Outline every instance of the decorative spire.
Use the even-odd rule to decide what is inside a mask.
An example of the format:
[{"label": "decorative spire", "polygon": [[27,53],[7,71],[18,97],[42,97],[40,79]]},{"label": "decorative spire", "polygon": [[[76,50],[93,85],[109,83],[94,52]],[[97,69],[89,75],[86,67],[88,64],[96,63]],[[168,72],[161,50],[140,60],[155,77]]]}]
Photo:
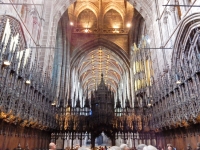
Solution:
[{"label": "decorative spire", "polygon": [[104,81],[103,74],[102,72],[101,76],[101,80],[99,86],[98,84],[98,89],[101,88],[99,89],[103,89],[107,88]]},{"label": "decorative spire", "polygon": [[119,99],[118,86],[117,89],[117,97],[116,108],[121,108],[121,103]]},{"label": "decorative spire", "polygon": [[72,101],[70,97],[68,99],[68,103],[67,107],[71,107],[70,108],[72,107],[71,101]]},{"label": "decorative spire", "polygon": [[18,45],[17,43],[13,54],[13,58],[12,62],[13,62],[11,65],[12,70],[15,71],[17,70],[19,63],[17,62],[19,62],[17,58],[17,54],[19,47],[19,42]]},{"label": "decorative spire", "polygon": [[76,88],[74,92],[74,93],[73,106],[74,108],[75,104],[76,92]]},{"label": "decorative spire", "polygon": [[68,90],[66,89],[65,88],[66,92],[64,92],[64,106],[67,106],[67,104],[68,98],[67,100],[68,96]]},{"label": "decorative spire", "polygon": [[0,26],[0,38],[5,28],[5,15],[4,15],[1,20],[0,23],[1,21]]},{"label": "decorative spire", "polygon": [[30,69],[32,56],[32,51],[31,49],[30,54],[25,66],[25,70],[29,72],[27,73],[30,73]]},{"label": "decorative spire", "polygon": [[64,99],[60,96],[59,100],[60,98],[60,107],[64,107]]},{"label": "decorative spire", "polygon": [[80,102],[79,95],[79,91],[78,94],[78,98],[76,102],[76,107],[79,108],[80,108]]},{"label": "decorative spire", "polygon": [[81,106],[83,109],[83,100],[84,102],[83,97],[82,95]]},{"label": "decorative spire", "polygon": [[127,86],[126,88],[126,97],[125,106],[126,108],[130,108],[130,105],[127,92]]},{"label": "decorative spire", "polygon": [[114,96],[114,92],[113,91],[111,92],[112,96],[112,104],[114,105],[115,100]]},{"label": "decorative spire", "polygon": [[122,108],[124,106],[124,102],[123,93],[122,94]]},{"label": "decorative spire", "polygon": [[[72,105],[71,94],[71,83],[69,86],[69,90],[68,103],[67,107],[70,107],[71,109]],[[67,96],[66,95],[66,97],[67,97]]]},{"label": "decorative spire", "polygon": [[103,73],[101,73],[101,83],[99,84],[105,84],[103,77]]},{"label": "decorative spire", "polygon": [[91,101],[94,97],[93,91],[92,90],[91,93]]},{"label": "decorative spire", "polygon": [[22,78],[24,74],[23,69],[24,71],[23,67],[24,69],[24,64],[26,51],[24,50],[20,63],[19,70],[19,74]]},{"label": "decorative spire", "polygon": [[3,49],[4,49],[6,36],[8,34],[5,34],[3,41],[0,46],[0,64],[2,61]]},{"label": "decorative spire", "polygon": [[11,60],[12,54],[11,55],[12,51],[11,46],[12,35],[10,34],[8,41],[6,45],[6,48],[4,54],[4,65],[9,66],[11,64]]},{"label": "decorative spire", "polygon": [[88,97],[88,83],[87,85],[87,99]]},{"label": "decorative spire", "polygon": [[88,83],[87,86],[87,93],[85,101],[85,103],[84,107],[90,108],[88,107],[90,107],[89,103],[88,94]]},{"label": "decorative spire", "polygon": [[10,34],[8,41],[6,45],[5,54],[11,53],[10,52],[11,41],[12,39],[12,35]]}]

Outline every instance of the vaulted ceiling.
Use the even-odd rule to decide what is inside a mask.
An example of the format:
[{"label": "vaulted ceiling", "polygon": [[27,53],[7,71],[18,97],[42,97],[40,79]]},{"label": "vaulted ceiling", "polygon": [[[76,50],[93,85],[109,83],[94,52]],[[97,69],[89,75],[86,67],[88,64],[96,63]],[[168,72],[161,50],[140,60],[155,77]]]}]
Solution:
[{"label": "vaulted ceiling", "polygon": [[62,21],[63,19],[66,23],[66,15],[68,18],[67,24],[71,26],[67,31],[67,34],[70,34],[71,52],[71,70],[75,69],[76,70],[82,87],[85,92],[88,86],[90,90],[94,90],[96,85],[100,82],[101,74],[102,72],[104,74],[104,78],[106,83],[111,86],[112,90],[116,92],[118,85],[122,79],[127,76],[129,72],[130,64],[130,48],[132,43],[134,42],[138,43],[139,33],[140,35],[144,27],[143,24],[144,20],[140,13],[135,9],[133,5],[128,2],[124,0],[77,0],[75,3],[71,4],[61,18]]}]

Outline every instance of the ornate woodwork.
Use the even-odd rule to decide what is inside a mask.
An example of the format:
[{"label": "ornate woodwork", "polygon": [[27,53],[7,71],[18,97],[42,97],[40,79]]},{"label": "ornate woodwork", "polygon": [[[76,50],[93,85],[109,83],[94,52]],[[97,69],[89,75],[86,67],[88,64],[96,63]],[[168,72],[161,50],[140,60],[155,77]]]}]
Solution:
[{"label": "ornate woodwork", "polygon": [[199,67],[200,61],[198,57],[200,49],[198,46],[198,40],[200,37],[199,27],[192,30],[187,43],[185,47],[184,52],[181,59],[178,59],[175,65],[173,64],[171,68],[164,76],[160,77],[156,83],[154,83],[153,88],[156,92],[153,93],[153,99],[155,100],[154,104],[152,108],[152,118],[150,124],[151,129],[155,130],[159,130],[175,128],[180,127],[187,127],[192,124],[196,124],[199,123],[199,92],[200,72]]},{"label": "ornate woodwork", "polygon": [[[191,139],[200,134],[198,127],[200,120],[200,101],[199,99],[200,93],[200,31],[198,27],[192,29],[187,40],[181,40],[181,42],[185,41],[185,44],[179,46],[181,54],[176,54],[176,61],[172,61],[172,67],[165,71],[165,75],[159,77],[156,83],[152,81],[150,50],[143,50],[146,46],[143,40],[142,46],[138,48],[134,45],[134,56],[133,60],[134,64],[135,96],[135,105],[132,109],[127,95],[125,100],[119,100],[119,96],[117,93],[117,100],[115,105],[114,99],[114,95],[110,88],[106,86],[102,78],[101,82],[97,89],[91,93],[91,100],[87,96],[85,100],[85,106],[81,108],[79,96],[78,99],[73,99],[69,98],[67,106],[65,106],[65,99],[58,98],[59,106],[52,105],[55,100],[55,92],[57,87],[53,86],[50,76],[46,71],[43,75],[43,68],[39,67],[37,56],[34,60],[32,51],[26,58],[26,41],[22,29],[19,22],[9,16],[4,16],[0,18],[0,118],[0,140],[6,141],[2,144],[0,148],[6,149],[21,148],[45,148],[50,139],[57,140],[60,136],[61,140],[70,139],[73,147],[73,140],[77,138],[80,140],[80,145],[82,145],[82,140],[87,136],[92,142],[92,147],[94,147],[94,139],[103,131],[107,136],[111,138],[113,146],[116,139],[120,138],[126,140],[129,138],[133,140],[134,148],[137,140],[147,144],[149,139],[151,143],[155,138],[158,146],[162,146],[180,139],[184,145],[184,141],[191,142],[188,146],[177,146],[181,149],[189,149],[194,148],[194,144]],[[95,32],[106,32],[103,34],[114,32],[114,30],[107,29],[103,31],[92,31]],[[15,147],[10,146],[9,143],[14,138]],[[10,34],[5,34],[6,27],[10,28]],[[121,106],[121,101],[125,101],[125,107]],[[72,102],[76,101],[76,105],[72,107]],[[76,30],[75,32],[83,32],[83,30]],[[119,29],[119,34],[124,31]],[[33,141],[37,143],[29,145]],[[17,37],[17,41],[12,40]],[[22,54],[22,57],[17,56]],[[196,148],[199,149],[199,144]]]},{"label": "ornate woodwork", "polygon": [[[57,119],[60,128],[58,132],[52,132],[52,140],[56,140],[60,137],[64,139],[71,139],[71,144],[73,147],[73,141],[77,136],[80,141],[80,145],[82,145],[82,140],[87,137],[90,137],[91,141],[92,147],[94,147],[95,138],[99,136],[103,131],[111,140],[113,145],[115,145],[115,140],[119,138],[124,140],[131,139],[134,144],[138,141],[142,141],[146,143],[149,139],[152,143],[152,139],[155,139],[154,132],[149,130],[149,118],[144,116],[142,112],[145,110],[139,108],[135,108],[135,112],[133,108],[130,108],[129,100],[126,96],[125,104],[127,104],[122,108],[118,95],[117,101],[115,106],[114,101],[114,94],[109,87],[105,85],[104,80],[102,75],[101,81],[96,90],[91,93],[91,99],[89,99],[87,94],[85,101],[85,106],[80,108],[80,100],[78,94],[78,99],[75,100],[76,95],[74,95],[74,99],[69,98],[67,107],[64,107],[61,103]],[[72,101],[76,101],[76,105],[72,108],[71,103]]]},{"label": "ornate woodwork", "polygon": [[[0,69],[0,105],[0,118],[6,122],[21,125],[19,126],[37,128],[43,130],[56,129],[55,112],[55,108],[51,105],[53,93],[51,87],[51,81],[48,74],[42,75],[42,68],[39,68],[36,58],[31,66],[32,60],[32,51],[27,59],[25,57],[26,51],[25,43],[20,41],[25,41],[22,33],[20,25],[16,26],[16,20],[14,24],[13,18],[6,16],[4,16],[1,21],[2,28],[4,28],[6,22],[10,22],[11,32],[8,38],[5,33],[1,42],[0,54],[1,58],[0,65],[2,66]],[[16,43],[16,46],[10,46],[15,44],[15,41],[13,41],[13,37],[19,33],[16,31],[20,31],[18,43]],[[12,64],[8,65],[4,65],[5,61],[8,61]],[[22,53],[21,59],[17,55],[18,53]],[[3,30],[1,29],[1,38],[3,34]],[[31,84],[27,83],[27,79],[31,82]]]},{"label": "ornate woodwork", "polygon": [[[162,76],[159,77],[156,82],[153,83],[152,87],[155,91],[152,93],[154,102],[153,105],[148,109],[152,111],[151,112],[150,126],[151,130],[157,131],[158,139],[158,145],[159,143],[159,139],[165,138],[165,141],[171,141],[167,138],[173,137],[178,138],[182,144],[182,145],[176,143],[179,150],[184,148],[189,149],[194,149],[199,139],[197,135],[200,133],[197,127],[200,122],[200,109],[199,111],[200,103],[199,97],[200,73],[200,61],[199,57],[200,53],[199,41],[200,37],[200,31],[198,26],[195,28],[189,28],[194,22],[199,20],[197,20],[188,23],[184,33],[184,35],[188,34],[187,37],[183,36],[182,37],[179,42],[177,53],[174,53],[174,57],[171,68]],[[192,139],[194,137],[198,139],[195,143]],[[161,142],[162,147],[166,145],[166,143]],[[176,139],[172,139],[171,142],[176,142]],[[190,144],[188,146],[185,144]],[[160,136],[158,135],[163,134]]]},{"label": "ornate woodwork", "polygon": [[[51,103],[53,100],[53,90],[51,86],[51,81],[50,77],[46,72],[43,76],[43,68],[40,68],[37,62],[37,56],[34,61],[32,57],[32,51],[27,58],[26,55],[27,51],[26,42],[22,29],[19,22],[13,18],[9,16],[2,16],[0,19],[0,87],[0,120],[1,124],[0,127],[1,139],[6,141],[0,145],[0,148],[5,149],[13,149],[14,143],[16,148],[19,142],[23,149],[27,146],[23,144],[32,144],[33,141],[44,142],[40,147],[43,148],[47,147],[50,140],[50,131],[57,129],[56,114],[56,107],[51,105]],[[28,140],[24,137],[32,137],[32,140]],[[36,146],[40,144],[36,144],[31,146],[33,148],[37,148]],[[46,138],[46,144],[42,139],[42,138]],[[13,143],[12,146],[7,143],[8,142]],[[24,140],[18,140],[22,138]]]},{"label": "ornate woodwork", "polygon": [[50,132],[44,131],[37,129],[26,127],[21,127],[21,126],[8,123],[5,122],[1,120],[0,123],[0,140],[2,141],[0,144],[0,149],[5,150],[3,149],[11,150],[19,148],[28,150],[35,149],[48,149],[48,145],[51,139],[50,138]]}]

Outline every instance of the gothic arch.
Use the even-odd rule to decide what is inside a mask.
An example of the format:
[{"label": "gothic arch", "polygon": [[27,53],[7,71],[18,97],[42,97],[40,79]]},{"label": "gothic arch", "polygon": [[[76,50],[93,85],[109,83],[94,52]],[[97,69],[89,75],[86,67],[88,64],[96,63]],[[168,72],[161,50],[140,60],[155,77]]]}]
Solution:
[{"label": "gothic arch", "polygon": [[116,10],[121,16],[124,24],[124,19],[125,13],[121,6],[115,3],[112,2],[108,3],[105,7],[103,11],[103,19],[105,15],[109,10],[113,9]]},{"label": "gothic arch", "polygon": [[[20,49],[18,50],[21,50],[26,48],[27,46],[26,40],[25,37],[22,26],[21,25],[20,21],[19,21],[15,18],[9,15],[2,15],[4,16],[0,16],[0,22],[3,22],[3,29],[5,28],[7,21],[9,18],[10,28],[11,26],[11,31],[12,35],[16,36],[14,35],[19,34],[19,38],[18,42],[19,46]],[[0,38],[2,38],[1,36],[0,34]],[[4,31],[5,30],[1,31],[4,32]]]},{"label": "gothic arch", "polygon": [[90,2],[84,2],[82,5],[77,8],[77,10],[75,10],[75,16],[77,19],[79,15],[83,10],[88,9],[92,11],[96,16],[97,19],[98,17],[98,15],[99,11],[97,7],[93,4]]},{"label": "gothic arch", "polygon": [[[80,12],[80,13],[76,19],[75,25],[77,26],[75,27],[82,28],[97,28],[97,25],[98,19],[94,13],[91,9],[84,9],[84,10]],[[84,19],[82,18],[84,15]],[[87,19],[85,18],[86,16],[87,18]],[[88,21],[85,21],[86,20]],[[83,23],[84,22],[86,23]]]},{"label": "gothic arch", "polygon": [[75,50],[74,51],[71,58],[72,58],[71,61],[71,70],[75,66],[77,65],[77,61],[80,57],[82,55],[87,53],[91,51],[96,47],[102,46],[107,48],[109,49],[118,55],[123,61],[125,65],[124,67],[127,68],[129,68],[129,59],[125,51],[122,49],[117,45],[116,44],[109,41],[105,39],[99,38],[100,39],[96,39],[89,42],[81,46]]},{"label": "gothic arch", "polygon": [[[95,85],[90,81],[96,82],[95,79],[99,80],[98,76],[99,76],[98,71],[93,72],[93,67],[97,68],[98,66],[99,61],[93,64],[91,59],[95,59],[95,60],[99,58],[98,54],[102,47],[102,52],[104,57],[102,57],[102,62],[105,62],[106,60],[105,56],[109,55],[112,58],[109,58],[109,65],[108,65],[110,69],[106,72],[106,66],[102,64],[102,72],[104,72],[107,79],[108,83],[113,82],[112,87],[113,89],[117,89],[117,85],[123,77],[122,72],[128,72],[129,74],[129,59],[126,53],[120,47],[113,43],[105,39],[95,39],[81,46],[75,50],[74,51],[71,58],[71,70],[74,68],[79,68],[79,70],[76,70],[79,77],[79,81],[81,81],[83,89],[87,89],[87,85],[89,82],[89,86],[93,86],[95,89]],[[83,58],[83,56],[86,56],[86,55],[88,56]],[[100,49],[98,48],[101,47]]]},{"label": "gothic arch", "polygon": [[[130,0],[129,3],[131,3],[138,11],[139,12],[140,12],[144,19],[145,18],[150,18],[149,16],[151,13],[150,14],[151,10],[150,6],[148,6],[148,0],[144,1],[139,0],[135,1],[136,0]],[[65,2],[67,1],[65,0],[59,0],[55,2],[55,9],[53,13],[54,15],[52,16],[57,16],[58,13],[61,13],[61,15],[66,11],[69,6],[75,2],[77,1],[75,0]],[[64,5],[66,7],[61,7]],[[59,17],[57,21],[60,19]]]},{"label": "gothic arch", "polygon": [[[177,65],[177,61],[182,59],[182,57],[185,52],[186,46],[190,36],[194,30],[200,28],[200,13],[195,13],[185,18],[182,22],[178,31],[178,33],[176,37],[174,46],[174,50],[172,54],[172,64],[176,66]],[[198,33],[195,34],[199,34],[199,32],[200,31],[197,31]]]},{"label": "gothic arch", "polygon": [[[65,0],[59,0],[54,3],[55,5],[53,12],[52,11],[53,19],[52,24],[50,25],[53,29],[55,31],[52,31],[50,35],[49,35],[47,40],[51,40],[53,41],[52,45],[56,44],[55,43],[56,32],[58,23],[60,19],[64,13],[68,8],[69,6],[75,2],[77,1],[75,0],[65,2],[67,1]],[[149,23],[151,23],[151,9],[149,5],[148,7],[148,0],[144,1],[144,2],[140,0],[134,1],[136,0],[130,0],[129,3],[133,5],[136,10],[138,10],[138,11],[141,15],[146,21],[147,25]],[[47,20],[50,18],[45,18],[43,19]],[[49,30],[48,29],[47,27],[44,31],[45,33],[45,30]],[[45,39],[44,42],[46,41]]]}]

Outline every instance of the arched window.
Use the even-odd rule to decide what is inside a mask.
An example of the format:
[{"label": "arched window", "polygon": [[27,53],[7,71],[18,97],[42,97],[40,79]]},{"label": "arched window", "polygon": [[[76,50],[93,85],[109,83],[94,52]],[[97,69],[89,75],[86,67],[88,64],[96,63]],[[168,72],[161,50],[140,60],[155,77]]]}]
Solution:
[{"label": "arched window", "polygon": [[94,13],[94,12],[89,9],[86,9],[82,11],[79,15],[77,21],[77,27],[82,28],[97,28],[97,19]]},{"label": "arched window", "polygon": [[123,20],[121,16],[116,10],[112,9],[109,10],[109,12],[108,10],[104,16],[103,27],[106,28],[123,28]]}]

